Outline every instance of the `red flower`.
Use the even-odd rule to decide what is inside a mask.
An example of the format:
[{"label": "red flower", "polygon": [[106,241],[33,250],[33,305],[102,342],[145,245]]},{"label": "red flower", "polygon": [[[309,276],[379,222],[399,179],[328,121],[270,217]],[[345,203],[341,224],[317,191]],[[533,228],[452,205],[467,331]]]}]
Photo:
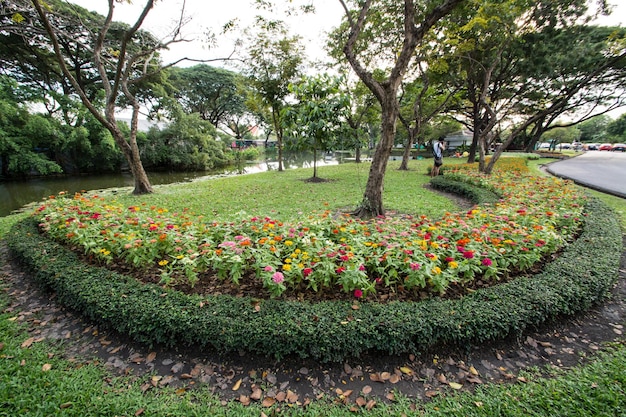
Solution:
[{"label": "red flower", "polygon": [[362,290],[358,289],[355,289],[354,292],[354,297],[359,298],[361,298],[363,294]]},{"label": "red flower", "polygon": [[474,257],[474,253],[471,251],[467,251],[463,252],[463,257],[467,259],[472,259]]},{"label": "red flower", "polygon": [[482,261],[482,265],[487,266],[491,266],[493,263],[491,259],[489,258],[484,258]]},{"label": "red flower", "polygon": [[304,268],[302,272],[303,272],[303,275],[305,278],[312,273],[312,268]]}]

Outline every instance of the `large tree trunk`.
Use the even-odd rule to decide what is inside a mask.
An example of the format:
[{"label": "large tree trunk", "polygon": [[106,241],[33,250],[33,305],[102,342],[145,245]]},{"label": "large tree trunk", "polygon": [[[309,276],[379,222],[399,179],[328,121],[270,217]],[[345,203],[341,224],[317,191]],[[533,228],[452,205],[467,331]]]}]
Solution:
[{"label": "large tree trunk", "polygon": [[383,111],[382,116],[382,132],[381,139],[375,150],[363,199],[360,206],[357,209],[354,214],[362,218],[368,218],[385,215],[383,204],[384,176],[391,151],[393,147],[396,129],[396,123],[398,115],[398,109],[394,91],[387,89],[385,98],[386,102],[382,107]]},{"label": "large tree trunk", "polygon": [[415,140],[417,129],[410,129],[409,127],[408,131],[409,137],[404,149],[402,161],[400,165],[399,170],[408,170],[408,162],[410,158],[410,154]]}]

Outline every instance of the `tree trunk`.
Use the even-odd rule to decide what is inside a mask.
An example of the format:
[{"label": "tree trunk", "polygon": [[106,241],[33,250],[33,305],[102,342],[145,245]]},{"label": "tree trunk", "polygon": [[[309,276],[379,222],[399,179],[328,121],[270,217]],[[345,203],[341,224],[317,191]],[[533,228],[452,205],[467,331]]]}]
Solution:
[{"label": "tree trunk", "polygon": [[408,170],[408,162],[410,158],[410,153],[414,143],[415,143],[416,129],[408,129],[409,137],[408,136],[408,141],[404,149],[402,161],[400,165],[399,170]]},{"label": "tree trunk", "polygon": [[396,131],[396,123],[398,115],[398,109],[394,91],[387,89],[385,96],[386,103],[382,106],[382,132],[381,139],[375,150],[363,199],[360,206],[357,209],[354,214],[361,218],[370,218],[385,215],[383,203],[384,176],[393,145]]},{"label": "tree trunk", "polygon": [[361,146],[359,145],[358,144],[355,150],[355,163],[361,163]]},{"label": "tree trunk", "polygon": [[150,183],[141,161],[138,148],[135,140],[127,141],[124,135],[115,124],[110,124],[116,128],[110,130],[116,143],[122,151],[128,164],[134,179],[134,187],[133,194],[137,195],[153,193],[153,189]]}]

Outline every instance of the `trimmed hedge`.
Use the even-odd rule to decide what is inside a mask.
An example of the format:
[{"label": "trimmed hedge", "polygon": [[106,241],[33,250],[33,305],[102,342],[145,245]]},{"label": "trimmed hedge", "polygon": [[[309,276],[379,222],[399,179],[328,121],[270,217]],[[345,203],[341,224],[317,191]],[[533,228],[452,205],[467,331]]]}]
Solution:
[{"label": "trimmed hedge", "polygon": [[472,184],[451,179],[445,175],[443,176],[438,176],[431,179],[430,184],[434,189],[458,195],[467,199],[475,204],[496,203],[502,198],[499,195],[491,191]]},{"label": "trimmed hedge", "polygon": [[32,274],[35,280],[46,289],[55,291],[59,302],[101,325],[112,328],[143,344],[172,346],[196,345],[223,353],[242,350],[278,358],[290,355],[315,358],[320,361],[341,361],[348,357],[376,351],[393,354],[424,351],[440,344],[464,346],[504,338],[562,315],[570,315],[584,310],[605,299],[616,280],[622,248],[622,238],[619,226],[610,209],[595,198],[588,203],[588,214],[580,238],[569,245],[558,259],[546,266],[543,272],[530,278],[522,278],[490,288],[479,290],[458,300],[429,300],[422,302],[361,303],[356,311],[350,302],[325,302],[315,303],[216,296],[191,296],[150,284],[144,285],[131,278],[100,268],[86,265],[75,253],[39,234],[36,223],[31,219],[17,223],[6,237],[11,252]]}]

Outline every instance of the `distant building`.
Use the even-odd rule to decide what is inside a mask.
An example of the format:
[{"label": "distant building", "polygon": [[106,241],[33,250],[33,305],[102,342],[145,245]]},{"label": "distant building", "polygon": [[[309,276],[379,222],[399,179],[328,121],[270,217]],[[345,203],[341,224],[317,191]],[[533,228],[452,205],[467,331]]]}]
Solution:
[{"label": "distant building", "polygon": [[473,134],[470,130],[463,129],[462,130],[449,134],[445,137],[445,141],[447,145],[447,150],[454,150],[458,147],[465,145],[470,146],[472,142],[473,138]]}]

